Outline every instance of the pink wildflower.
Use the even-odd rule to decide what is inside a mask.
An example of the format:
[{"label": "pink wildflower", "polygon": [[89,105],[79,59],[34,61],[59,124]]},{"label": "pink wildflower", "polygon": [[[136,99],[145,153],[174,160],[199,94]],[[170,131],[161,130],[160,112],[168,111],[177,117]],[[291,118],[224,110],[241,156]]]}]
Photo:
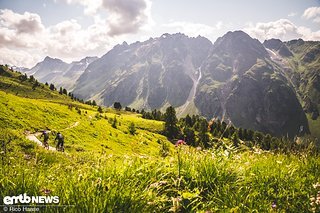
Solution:
[{"label": "pink wildflower", "polygon": [[186,142],[182,140],[178,140],[175,144],[176,148],[177,147],[181,145],[186,145]]}]

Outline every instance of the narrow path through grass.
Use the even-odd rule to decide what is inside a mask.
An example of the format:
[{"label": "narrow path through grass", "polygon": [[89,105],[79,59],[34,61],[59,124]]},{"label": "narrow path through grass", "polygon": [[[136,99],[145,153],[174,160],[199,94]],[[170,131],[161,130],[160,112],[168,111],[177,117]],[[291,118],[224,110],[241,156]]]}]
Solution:
[{"label": "narrow path through grass", "polygon": [[[26,138],[29,140],[34,142],[40,146],[43,146],[43,143],[36,137],[38,137],[43,133],[41,132],[37,132],[32,134],[31,135],[28,131],[27,134]],[[76,122],[72,125],[65,129],[63,130],[67,130],[75,127],[79,125],[79,122],[78,121]],[[49,146],[49,149],[47,150],[53,151],[57,151],[55,147]],[[46,131],[50,133],[52,131]]]}]

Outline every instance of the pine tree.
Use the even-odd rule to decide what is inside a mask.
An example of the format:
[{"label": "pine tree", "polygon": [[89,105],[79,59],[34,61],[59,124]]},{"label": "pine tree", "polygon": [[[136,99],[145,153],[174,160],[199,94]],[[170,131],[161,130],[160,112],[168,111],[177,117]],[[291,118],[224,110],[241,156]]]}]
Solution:
[{"label": "pine tree", "polygon": [[114,102],[114,107],[115,109],[120,111],[122,107],[120,103],[121,102]]},{"label": "pine tree", "polygon": [[22,81],[26,81],[28,78],[27,74],[24,74],[21,79]]},{"label": "pine tree", "polygon": [[224,138],[229,138],[230,134],[230,132],[229,128],[225,128],[223,135]]},{"label": "pine tree", "polygon": [[244,130],[240,127],[238,130],[238,135],[241,140],[245,140],[244,136],[243,132],[244,134]]},{"label": "pine tree", "polygon": [[92,106],[97,106],[97,104],[95,100],[92,101]]},{"label": "pine tree", "polygon": [[266,134],[263,138],[262,145],[262,149],[269,150],[270,150],[271,146],[271,142],[272,136],[270,134]]},{"label": "pine tree", "polygon": [[101,113],[103,113],[103,110],[101,106],[98,107],[98,112]]},{"label": "pine tree", "polygon": [[60,87],[59,92],[60,96],[61,95],[63,94],[63,90],[62,87]]},{"label": "pine tree", "polygon": [[175,109],[171,106],[167,108],[165,113],[164,116],[165,125],[164,126],[164,132],[166,136],[170,139],[173,139],[178,137],[179,134],[179,130],[177,126],[178,119],[177,121]]},{"label": "pine tree", "polygon": [[254,132],[253,130],[249,130],[245,129],[245,133],[244,136],[246,140],[251,141],[255,138],[253,138]]},{"label": "pine tree", "polygon": [[128,130],[131,135],[135,135],[136,131],[135,126],[133,122],[131,122],[128,127]]},{"label": "pine tree", "polygon": [[117,128],[117,120],[115,116],[112,122],[112,126],[113,128]]},{"label": "pine tree", "polygon": [[261,132],[255,131],[253,134],[253,139],[257,144],[261,144],[261,143],[263,139],[263,134]]},{"label": "pine tree", "polygon": [[192,119],[189,115],[188,113],[185,118],[185,122],[187,126],[192,127],[193,126]]},{"label": "pine tree", "polygon": [[232,143],[233,141],[233,146],[238,147],[239,147],[240,139],[239,141],[239,136],[237,131],[235,131],[231,137]]},{"label": "pine tree", "polygon": [[30,82],[34,82],[35,80],[34,76],[32,74],[29,79]]},{"label": "pine tree", "polygon": [[50,90],[54,91],[55,89],[55,87],[51,82],[50,86]]},{"label": "pine tree", "polygon": [[188,144],[192,146],[196,146],[196,142],[194,130],[192,129],[188,126],[187,126],[183,129],[183,133],[185,140],[187,143]]},{"label": "pine tree", "polygon": [[198,136],[199,140],[199,144],[201,144],[204,148],[208,148],[209,146],[209,137],[207,133],[208,128],[208,124],[206,120],[205,119],[201,119],[199,122],[199,132]]},{"label": "pine tree", "polygon": [[64,87],[63,92],[63,94],[67,95],[68,94],[66,89]]}]

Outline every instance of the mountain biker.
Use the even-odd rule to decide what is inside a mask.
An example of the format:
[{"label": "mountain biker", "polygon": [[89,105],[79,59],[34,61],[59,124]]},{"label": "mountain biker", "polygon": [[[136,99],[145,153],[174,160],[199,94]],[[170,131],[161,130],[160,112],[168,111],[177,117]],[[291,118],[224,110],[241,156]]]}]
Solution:
[{"label": "mountain biker", "polygon": [[65,151],[64,150],[64,139],[63,135],[59,132],[58,132],[56,137],[55,140],[55,141],[58,140],[57,147],[56,145],[56,150],[60,151],[59,150]]},{"label": "mountain biker", "polygon": [[49,137],[49,133],[45,130],[44,130],[40,137],[40,138],[44,137],[43,146],[47,149],[49,149],[49,144],[48,143]]}]

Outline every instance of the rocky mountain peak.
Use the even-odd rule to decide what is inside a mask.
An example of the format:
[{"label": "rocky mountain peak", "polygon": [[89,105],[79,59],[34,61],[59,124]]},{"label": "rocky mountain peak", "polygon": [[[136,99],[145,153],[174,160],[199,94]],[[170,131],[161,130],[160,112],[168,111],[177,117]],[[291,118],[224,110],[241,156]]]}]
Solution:
[{"label": "rocky mountain peak", "polygon": [[282,56],[287,57],[293,56],[293,55],[286,45],[287,44],[283,43],[280,39],[268,39],[270,40],[265,40],[263,44],[266,48],[276,51]]},{"label": "rocky mountain peak", "polygon": [[272,38],[273,39],[265,40],[263,43],[263,45],[267,48],[277,50],[281,49],[280,48],[283,44],[281,40],[280,39],[276,39]]},{"label": "rocky mountain peak", "polygon": [[251,38],[249,35],[242,31],[234,31],[232,32],[230,31],[223,36],[217,39],[217,40],[214,44],[214,51],[220,53],[227,52],[233,55],[243,54],[250,55],[254,55],[260,58],[268,57],[268,53],[267,52],[261,43],[256,39]]},{"label": "rocky mountain peak", "polygon": [[96,56],[89,56],[87,57],[86,57],[80,60],[80,63],[88,63],[89,64],[98,59],[98,57]]},{"label": "rocky mountain peak", "polygon": [[47,63],[66,63],[61,60],[61,59],[49,57],[50,56],[46,56],[42,62]]}]

